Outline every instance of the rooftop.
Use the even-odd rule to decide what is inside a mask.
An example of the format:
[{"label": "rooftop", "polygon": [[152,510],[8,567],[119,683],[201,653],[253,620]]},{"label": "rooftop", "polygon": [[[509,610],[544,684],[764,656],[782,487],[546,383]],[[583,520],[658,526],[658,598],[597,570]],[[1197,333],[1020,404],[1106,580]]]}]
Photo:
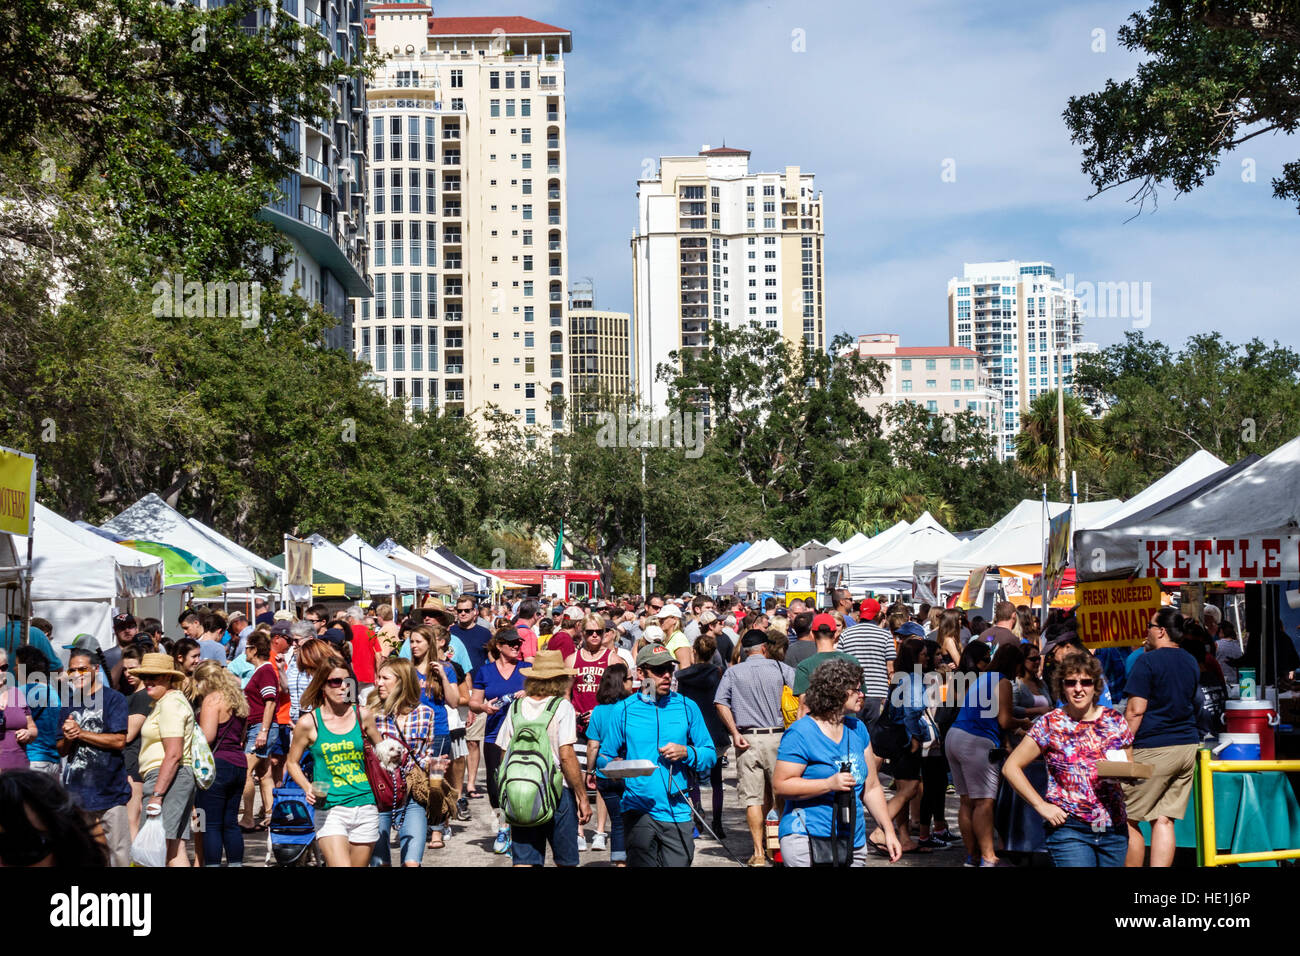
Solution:
[{"label": "rooftop", "polygon": [[[440,17],[430,15],[428,19],[428,35],[439,37],[491,37],[495,35],[514,36],[570,36],[570,30],[520,16]],[[430,9],[426,4],[414,3],[393,3],[373,6],[370,10],[371,14],[386,13],[405,13]],[[367,32],[374,32],[374,16],[365,19]]]}]

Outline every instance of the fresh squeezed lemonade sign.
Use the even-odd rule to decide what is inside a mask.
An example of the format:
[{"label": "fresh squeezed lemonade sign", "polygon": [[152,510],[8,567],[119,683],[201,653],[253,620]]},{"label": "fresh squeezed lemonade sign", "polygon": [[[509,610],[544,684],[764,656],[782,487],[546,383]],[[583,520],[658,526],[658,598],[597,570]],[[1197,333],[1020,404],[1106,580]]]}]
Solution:
[{"label": "fresh squeezed lemonade sign", "polygon": [[1136,646],[1145,640],[1150,619],[1160,609],[1160,582],[1156,577],[1123,581],[1077,583],[1075,593],[1078,609],[1076,613],[1080,638],[1088,648]]},{"label": "fresh squeezed lemonade sign", "polygon": [[1145,574],[1168,581],[1190,582],[1235,580],[1246,581],[1296,579],[1300,574],[1300,534],[1269,537],[1210,538],[1141,538],[1139,555]]}]

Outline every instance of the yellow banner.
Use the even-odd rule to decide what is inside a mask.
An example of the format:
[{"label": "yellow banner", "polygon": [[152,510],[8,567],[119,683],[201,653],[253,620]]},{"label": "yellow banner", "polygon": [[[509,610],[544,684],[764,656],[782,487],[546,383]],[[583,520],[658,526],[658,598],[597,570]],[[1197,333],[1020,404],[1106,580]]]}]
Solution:
[{"label": "yellow banner", "polygon": [[1122,581],[1083,582],[1076,584],[1078,634],[1088,648],[1137,646],[1146,640],[1150,618],[1161,608],[1160,580],[1153,577]]},{"label": "yellow banner", "polygon": [[34,456],[0,446],[0,532],[30,537],[32,532],[34,509],[35,473],[36,460]]},{"label": "yellow banner", "polygon": [[313,597],[342,597],[346,595],[345,588],[345,584],[341,582],[334,583],[314,584],[311,587]]},{"label": "yellow banner", "polygon": [[816,598],[815,592],[807,591],[787,591],[785,594],[785,601],[787,608],[794,599],[803,599],[808,606],[813,606]]}]

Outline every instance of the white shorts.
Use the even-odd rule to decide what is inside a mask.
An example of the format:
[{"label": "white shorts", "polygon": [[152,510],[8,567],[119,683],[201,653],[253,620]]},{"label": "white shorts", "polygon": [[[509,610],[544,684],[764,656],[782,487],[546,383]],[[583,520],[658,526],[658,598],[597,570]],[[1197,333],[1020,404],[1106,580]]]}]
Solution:
[{"label": "white shorts", "polygon": [[316,810],[315,817],[318,838],[344,836],[352,844],[373,844],[379,840],[378,811],[374,804],[357,807],[338,806],[325,810]]}]

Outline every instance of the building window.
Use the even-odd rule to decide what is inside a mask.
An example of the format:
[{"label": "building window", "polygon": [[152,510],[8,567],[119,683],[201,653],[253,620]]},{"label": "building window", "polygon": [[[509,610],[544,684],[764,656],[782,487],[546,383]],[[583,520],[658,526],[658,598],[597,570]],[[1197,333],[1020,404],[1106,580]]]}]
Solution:
[{"label": "building window", "polygon": [[901,382],[901,392],[912,392],[912,379],[903,379]]},{"label": "building window", "polygon": [[452,69],[450,72],[450,86],[453,88],[462,88],[464,85],[463,74],[463,70],[459,69]]},{"label": "building window", "polygon": [[500,118],[500,99],[492,99],[490,102],[490,117],[495,118]]},{"label": "building window", "polygon": [[500,75],[499,71],[491,71],[489,74],[489,89],[500,89]]},{"label": "building window", "polygon": [[926,379],[926,388],[929,390],[933,390],[937,388],[937,380],[933,379]]},{"label": "building window", "polygon": [[928,371],[936,370],[937,366],[937,361],[934,359],[926,359],[925,369]]},{"label": "building window", "polygon": [[926,402],[926,407],[929,412],[933,413],[937,413],[937,401],[931,400]]}]

